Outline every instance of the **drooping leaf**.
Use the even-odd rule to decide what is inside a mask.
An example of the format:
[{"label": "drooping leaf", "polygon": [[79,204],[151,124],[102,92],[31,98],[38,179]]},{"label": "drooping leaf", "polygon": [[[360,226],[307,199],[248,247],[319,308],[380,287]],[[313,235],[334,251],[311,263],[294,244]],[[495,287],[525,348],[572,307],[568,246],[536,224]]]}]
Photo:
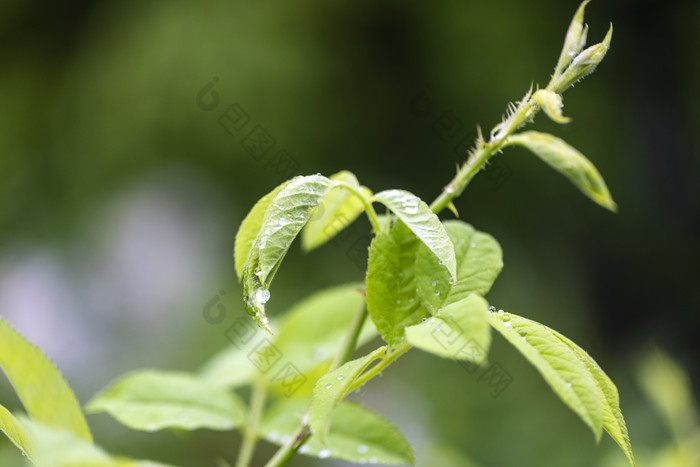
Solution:
[{"label": "drooping leaf", "polygon": [[0,366],[7,376],[30,417],[34,420],[52,427],[65,429],[92,443],[92,437],[80,406],[74,394],[58,370],[42,352],[26,340],[0,316]]},{"label": "drooping leaf", "polygon": [[510,136],[507,141],[507,145],[519,145],[525,147],[553,168],[565,176],[587,196],[601,206],[615,212],[617,208],[602,177],[593,164],[580,152],[559,138],[549,134],[532,131],[528,131]]},{"label": "drooping leaf", "polygon": [[239,280],[241,279],[252,247],[259,233],[262,226],[264,215],[271,202],[277,195],[290,181],[285,181],[258,201],[243,220],[236,235],[234,251],[235,263],[236,270]]},{"label": "drooping leaf", "polygon": [[[421,300],[417,293],[417,278],[415,273],[416,253],[419,243],[416,237],[401,221],[397,221],[392,227],[390,232],[378,232],[370,245],[367,278],[366,300],[369,314],[382,338],[393,348],[405,341],[404,328],[420,322],[429,315],[421,305]],[[436,270],[444,270],[444,267],[437,265]],[[420,274],[427,274],[424,269]]]},{"label": "drooping leaf", "polygon": [[[355,403],[342,402],[337,407],[324,445],[316,436],[312,436],[299,450],[300,454],[321,458],[333,458],[353,463],[366,464],[413,465],[414,461],[412,448],[396,427],[381,416]],[[269,410],[261,427],[262,434],[268,441],[282,445],[295,433],[308,406],[308,400],[293,399],[288,401],[280,401]]]},{"label": "drooping leaf", "polygon": [[259,266],[262,273],[260,279],[265,283],[272,272],[283,258],[292,242],[313,213],[335,184],[326,177],[319,175],[311,175],[294,179],[280,191],[272,201],[265,214],[261,231],[258,238],[259,258]]},{"label": "drooping leaf", "polygon": [[[354,221],[364,210],[364,206],[361,200],[353,193],[345,189],[335,189],[330,192],[321,203],[309,220],[302,231],[301,235],[302,247],[308,251],[318,247],[330,240]],[[365,187],[361,187],[355,175],[347,171],[341,171],[329,177],[331,180],[340,182],[350,185],[360,191],[368,200],[372,195],[372,191]]]},{"label": "drooping leaf", "polygon": [[438,217],[434,214],[428,205],[419,198],[409,192],[401,190],[387,190],[376,194],[373,199],[386,205],[416,236],[422,242],[429,248],[447,270],[452,278],[456,278],[456,264],[454,248]]},{"label": "drooping leaf", "polygon": [[270,203],[263,217],[261,228],[250,250],[243,273],[244,299],[248,313],[255,318],[258,323],[270,331],[264,308],[270,297],[269,287],[275,273],[291,244],[302,228],[307,223],[313,212],[336,183],[320,175],[296,177],[280,190]]},{"label": "drooping leaf", "polygon": [[245,419],[245,407],[237,396],[209,384],[193,375],[186,373],[143,370],[128,375],[118,380],[100,393],[86,406],[89,413],[108,412],[123,424],[135,430],[154,431],[166,428],[179,428],[190,430],[205,428],[216,430],[230,430],[243,424]]},{"label": "drooping leaf", "polygon": [[[361,282],[331,287],[320,291],[295,305],[282,315],[282,320],[272,326],[278,332],[272,337],[265,335],[250,324],[242,322],[232,327],[229,337],[236,342],[216,355],[204,365],[200,373],[200,377],[219,387],[229,389],[251,382],[255,376],[263,374],[261,369],[255,366],[249,355],[266,339],[274,346],[274,353],[281,357],[264,375],[274,381],[286,365],[290,365],[306,379],[305,383],[313,386],[314,380],[311,373],[320,367],[326,368],[337,352],[352,320],[362,303]],[[358,346],[362,345],[377,335],[372,323],[368,320],[358,338]]]},{"label": "drooping leaf", "polygon": [[590,372],[568,345],[562,341],[554,331],[541,324],[516,315],[500,311],[489,314],[491,325],[500,333],[538,370],[548,384],[567,406],[573,410],[592,430],[598,441],[602,433],[604,417],[604,405],[599,388]]},{"label": "drooping leaf", "polygon": [[499,244],[491,235],[475,230],[471,225],[459,220],[451,220],[444,223],[445,229],[455,248],[457,268],[457,280],[452,287],[449,282],[450,277],[445,271],[440,269],[434,256],[424,248],[419,248],[416,265],[416,278],[419,291],[425,306],[430,313],[436,314],[440,308],[463,299],[474,293],[483,296],[489,291],[493,283],[503,267],[502,252]]},{"label": "drooping leaf", "polygon": [[25,426],[31,440],[33,456],[32,462],[35,467],[173,467],[168,465],[144,460],[135,460],[122,457],[111,456],[99,447],[76,436],[72,433],[64,430],[52,428],[42,424],[25,419],[21,419],[21,424]]},{"label": "drooping leaf", "polygon": [[459,360],[465,360],[480,364],[484,363],[490,346],[491,338],[488,305],[485,299],[475,294],[472,294],[462,300],[452,303],[440,309],[436,315],[419,324],[406,328],[406,336],[409,343],[416,347],[444,358]]},{"label": "drooping leaf", "polygon": [[345,398],[354,382],[371,363],[382,356],[386,350],[386,346],[382,346],[369,354],[355,360],[350,361],[333,371],[320,378],[315,385],[310,412],[310,425],[313,432],[322,442],[326,441],[335,408]]},{"label": "drooping leaf", "polygon": [[16,447],[25,455],[29,455],[28,436],[24,428],[20,423],[4,406],[0,405],[0,431],[5,434]]},{"label": "drooping leaf", "polygon": [[603,403],[603,427],[621,448],[632,466],[635,467],[635,463],[627,428],[619,406],[619,395],[616,386],[612,381],[591,356],[576,344],[569,339],[557,332],[552,330],[551,332],[567,345],[579,359],[593,378],[600,392],[600,396]]}]

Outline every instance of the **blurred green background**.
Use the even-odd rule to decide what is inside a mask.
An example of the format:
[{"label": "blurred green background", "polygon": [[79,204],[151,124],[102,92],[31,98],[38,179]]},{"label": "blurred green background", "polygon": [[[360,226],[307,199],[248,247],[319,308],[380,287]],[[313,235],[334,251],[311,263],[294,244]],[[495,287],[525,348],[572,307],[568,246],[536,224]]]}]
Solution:
[{"label": "blurred green background", "polygon": [[[52,2],[4,0],[0,6],[0,313],[57,362],[84,402],[117,375],[141,367],[193,370],[225,344],[226,323],[212,326],[203,319],[202,308],[220,292],[232,316],[243,308],[230,254],[237,226],[253,203],[288,176],[351,170],[371,189],[403,188],[431,201],[448,181],[476,135],[477,123],[486,131],[498,122],[507,102],[521,98],[531,83],[546,85],[577,2],[548,0],[401,2],[86,1]],[[642,465],[660,465],[653,456],[692,431],[676,429],[657,402],[700,386],[697,289],[700,281],[700,153],[696,139],[700,129],[700,1],[597,1],[588,6],[589,43],[601,41],[611,20],[615,27],[611,50],[595,74],[566,93],[564,113],[574,120],[563,128],[540,116],[534,127],[561,136],[588,156],[602,172],[621,211],[612,215],[590,202],[564,179],[522,150],[509,150],[476,179],[456,205],[463,219],[500,240],[507,266],[487,298],[498,307],[548,324],[587,349],[618,385],[633,444]],[[455,364],[413,350],[358,397],[397,423],[417,448],[420,465],[467,465],[448,456],[466,456],[480,466],[611,466],[625,459],[609,438],[596,445],[592,436],[516,352],[497,337],[490,355],[514,381],[495,398],[486,383]],[[132,434],[105,416],[90,416],[99,443],[116,452],[190,466],[213,466],[216,456],[232,456],[240,439],[236,433]],[[295,245],[276,279],[269,308],[273,316],[320,287],[363,278],[365,266],[348,253],[369,227],[365,219],[357,221],[346,239],[305,256]],[[643,357],[655,345],[671,354],[674,377],[649,376]],[[0,440],[0,465],[20,465],[7,440]],[[268,151],[250,153],[248,136],[265,132]],[[12,408],[19,407],[7,382],[0,380],[0,401]],[[644,389],[644,376],[667,384],[655,400]],[[262,463],[273,447],[263,444],[257,459]],[[311,465],[313,461],[301,458],[292,465]]]}]

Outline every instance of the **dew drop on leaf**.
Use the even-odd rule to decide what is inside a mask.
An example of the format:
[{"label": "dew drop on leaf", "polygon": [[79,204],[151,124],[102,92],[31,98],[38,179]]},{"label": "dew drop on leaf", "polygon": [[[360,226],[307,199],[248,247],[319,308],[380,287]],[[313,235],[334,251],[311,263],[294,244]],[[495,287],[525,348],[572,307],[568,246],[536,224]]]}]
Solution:
[{"label": "dew drop on leaf", "polygon": [[318,458],[323,459],[324,459],[330,456],[331,455],[331,451],[328,449],[324,449],[318,452]]}]

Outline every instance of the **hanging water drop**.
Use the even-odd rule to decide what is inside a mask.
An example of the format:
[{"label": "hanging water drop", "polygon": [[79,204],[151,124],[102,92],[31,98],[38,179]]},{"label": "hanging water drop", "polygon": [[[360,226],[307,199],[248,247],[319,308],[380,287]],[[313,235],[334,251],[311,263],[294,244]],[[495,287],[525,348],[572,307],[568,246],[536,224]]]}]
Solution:
[{"label": "hanging water drop", "polygon": [[256,290],[255,295],[255,301],[259,304],[264,304],[269,300],[270,296],[270,292],[267,290],[261,288]]}]

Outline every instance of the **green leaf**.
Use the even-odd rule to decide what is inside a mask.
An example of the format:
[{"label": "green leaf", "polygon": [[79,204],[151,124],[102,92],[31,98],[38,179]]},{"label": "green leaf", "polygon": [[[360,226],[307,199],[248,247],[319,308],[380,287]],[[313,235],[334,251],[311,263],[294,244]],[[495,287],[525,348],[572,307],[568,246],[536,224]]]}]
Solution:
[{"label": "green leaf", "polygon": [[288,185],[289,181],[286,181],[278,186],[272,191],[258,201],[243,220],[236,235],[234,253],[236,270],[239,280],[241,280],[251,249],[261,229],[265,212],[273,200],[282,189]]},{"label": "green leaf", "polygon": [[23,426],[19,422],[4,406],[0,405],[0,429],[24,455],[29,455],[28,438]]},{"label": "green leaf", "polygon": [[595,167],[585,156],[562,140],[552,135],[533,131],[529,131],[513,135],[508,138],[506,145],[520,145],[528,149],[550,166],[565,176],[587,196],[601,206],[615,212],[617,208],[602,177]]},{"label": "green leaf", "polygon": [[386,350],[386,345],[363,357],[348,362],[342,366],[320,378],[315,385],[310,412],[310,426],[313,432],[322,442],[326,441],[328,432],[336,406],[345,398],[354,382],[372,362],[380,358]]},{"label": "green leaf", "polygon": [[565,42],[555,69],[554,76],[558,76],[571,62],[579,53],[585,44],[587,33],[587,27],[583,25],[585,7],[591,0],[585,0],[578,8],[571,22],[565,38]]},{"label": "green leaf", "polygon": [[570,407],[591,429],[598,440],[601,436],[604,418],[604,405],[598,386],[590,372],[568,345],[560,339],[558,333],[541,324],[516,315],[500,311],[489,314],[491,325],[505,337],[542,375],[547,383],[566,405]]},{"label": "green leaf", "polygon": [[[337,353],[349,326],[362,303],[361,282],[332,287],[322,290],[298,303],[284,313],[280,323],[272,327],[279,329],[276,336],[270,339],[282,358],[265,376],[273,379],[283,365],[290,363],[305,377],[310,377],[309,371],[328,364]],[[228,389],[251,382],[254,376],[262,373],[249,359],[250,353],[266,336],[251,334],[251,328],[238,328],[247,341],[239,340],[216,355],[204,365],[199,376],[211,384]],[[363,345],[378,334],[369,320],[365,325],[358,339],[358,346]],[[316,381],[308,378],[311,385]]]},{"label": "green leaf", "polygon": [[557,332],[552,330],[551,332],[567,345],[579,359],[593,378],[600,392],[600,396],[603,403],[603,427],[613,439],[622,449],[632,466],[635,466],[635,463],[627,428],[619,406],[619,395],[616,386],[612,381],[591,356],[576,344],[564,336]]},{"label": "green leaf", "polygon": [[428,205],[419,198],[409,192],[401,190],[387,190],[376,194],[373,199],[386,205],[416,236],[422,242],[429,248],[447,270],[452,278],[456,278],[456,264],[454,248],[438,217],[434,214]]},{"label": "green leaf", "polygon": [[[405,341],[404,328],[417,323],[429,315],[422,307],[417,292],[415,268],[416,262],[416,253],[419,243],[416,237],[402,222],[397,221],[389,232],[378,232],[370,245],[367,278],[366,300],[369,314],[382,338],[393,348]],[[437,265],[435,269],[444,271],[444,267]],[[424,269],[420,274],[427,274]]]},{"label": "green leaf", "polygon": [[491,335],[489,321],[488,303],[480,296],[472,294],[462,300],[452,303],[439,310],[438,314],[417,325],[406,327],[406,336],[409,343],[416,347],[444,358],[471,361],[478,364],[484,363],[491,341]]},{"label": "green leaf", "polygon": [[243,403],[232,394],[211,385],[193,375],[185,373],[144,370],[127,375],[118,380],[100,393],[89,403],[86,409],[89,413],[108,412],[123,424],[135,430],[154,431],[166,428],[181,428],[187,430],[206,428],[214,430],[230,430],[243,424],[245,419],[245,408]]},{"label": "green leaf", "polygon": [[[297,451],[304,455],[322,458],[333,458],[352,463],[366,464],[413,465],[414,461],[412,448],[396,427],[381,416],[355,403],[343,402],[338,405],[324,445],[316,436],[312,437]],[[280,401],[271,408],[261,426],[261,432],[268,441],[281,445],[295,434],[308,405],[308,400],[293,400],[289,401]]]},{"label": "green leaf", "polygon": [[255,318],[258,323],[270,331],[264,309],[266,302],[270,299],[269,286],[275,273],[291,244],[311,216],[314,210],[328,193],[337,183],[319,175],[296,177],[280,190],[270,203],[263,218],[262,225],[248,256],[243,273],[244,299],[248,313]]},{"label": "green leaf", "polygon": [[[365,209],[361,200],[353,193],[346,189],[334,189],[326,196],[303,229],[301,235],[302,247],[308,251],[318,247],[330,240],[342,230],[351,224]],[[341,171],[329,177],[330,180],[342,182],[355,188],[364,195],[367,200],[372,197],[372,191],[365,187],[361,187],[355,175],[347,171]]]},{"label": "green leaf", "polygon": [[68,430],[91,443],[92,437],[80,406],[74,394],[58,370],[41,351],[26,340],[0,316],[0,366],[7,376],[30,417],[49,426]]},{"label": "green leaf", "polygon": [[269,276],[277,267],[303,226],[307,223],[313,212],[326,196],[334,185],[332,181],[322,175],[313,175],[293,179],[290,183],[281,190],[273,200],[265,214],[261,230],[257,241],[259,249],[259,265],[261,273],[261,281],[266,283]]},{"label": "green leaf", "polygon": [[33,451],[35,455],[32,459],[34,466],[39,467],[173,467],[164,464],[148,461],[141,461],[120,457],[113,457],[97,446],[82,439],[67,431],[53,428],[22,418],[21,423],[25,426],[30,436]]},{"label": "green leaf", "polygon": [[485,295],[489,290],[503,267],[502,253],[499,243],[490,235],[476,230],[470,225],[460,220],[452,220],[444,222],[444,227],[455,248],[457,268],[457,280],[453,287],[449,282],[450,277],[444,270],[439,268],[436,258],[425,248],[419,248],[416,265],[416,278],[419,291],[425,306],[432,315],[436,314],[441,307],[463,300],[471,294]]}]

